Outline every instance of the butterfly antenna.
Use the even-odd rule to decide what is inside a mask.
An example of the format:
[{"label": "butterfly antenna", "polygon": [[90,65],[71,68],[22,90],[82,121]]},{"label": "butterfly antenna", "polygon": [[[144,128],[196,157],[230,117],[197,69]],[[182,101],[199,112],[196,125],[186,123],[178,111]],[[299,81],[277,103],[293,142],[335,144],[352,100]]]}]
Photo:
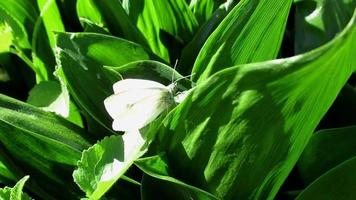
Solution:
[{"label": "butterfly antenna", "polygon": [[174,81],[175,76],[174,78],[175,74],[175,73],[178,63],[178,59],[176,59],[175,63],[173,68],[174,70],[172,74],[171,83],[175,82]]},{"label": "butterfly antenna", "polygon": [[191,74],[183,77],[182,77],[174,81],[177,82],[184,79],[191,77],[192,77],[196,74],[194,73]]}]

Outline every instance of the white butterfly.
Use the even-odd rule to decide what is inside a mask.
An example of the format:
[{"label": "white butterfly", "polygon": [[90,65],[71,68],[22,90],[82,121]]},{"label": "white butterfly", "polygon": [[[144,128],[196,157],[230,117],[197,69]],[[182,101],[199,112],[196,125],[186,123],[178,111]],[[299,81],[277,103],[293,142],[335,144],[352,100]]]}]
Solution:
[{"label": "white butterfly", "polygon": [[176,82],[166,86],[162,84],[154,81],[139,79],[125,79],[115,83],[113,86],[114,94],[104,100],[104,104],[107,111],[114,120],[112,128],[117,131],[130,131],[137,130],[147,125],[159,116],[162,112],[167,111],[170,107],[176,103],[174,95],[176,88]]}]

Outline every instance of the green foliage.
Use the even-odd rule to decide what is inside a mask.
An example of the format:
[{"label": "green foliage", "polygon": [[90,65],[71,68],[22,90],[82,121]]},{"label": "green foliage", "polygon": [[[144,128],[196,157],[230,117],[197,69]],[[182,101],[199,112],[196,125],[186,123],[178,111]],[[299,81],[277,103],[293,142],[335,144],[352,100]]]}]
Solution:
[{"label": "green foliage", "polygon": [[31,200],[31,199],[27,194],[22,191],[24,187],[25,183],[29,178],[29,176],[26,176],[19,180],[13,188],[7,187],[0,189],[0,195],[1,199],[6,200]]},{"label": "green foliage", "polygon": [[[1,0],[0,5],[0,185],[16,185],[0,189],[0,199],[65,199],[194,199],[198,200],[237,199],[351,199],[355,196],[355,163],[356,89],[355,78],[356,64],[353,53],[356,46],[355,5],[355,0],[115,0]],[[166,91],[173,105],[161,104],[163,112],[147,126],[118,133],[111,129],[113,121],[104,105],[104,100],[114,94],[120,98],[117,103],[119,116],[133,116],[132,124],[145,117],[145,109],[160,102],[157,91]],[[155,85],[141,80],[142,85],[113,85],[123,79],[144,79],[161,83]],[[153,94],[143,100],[140,93]],[[132,107],[137,105],[143,109],[132,112]],[[121,119],[113,115],[117,122]]]}]

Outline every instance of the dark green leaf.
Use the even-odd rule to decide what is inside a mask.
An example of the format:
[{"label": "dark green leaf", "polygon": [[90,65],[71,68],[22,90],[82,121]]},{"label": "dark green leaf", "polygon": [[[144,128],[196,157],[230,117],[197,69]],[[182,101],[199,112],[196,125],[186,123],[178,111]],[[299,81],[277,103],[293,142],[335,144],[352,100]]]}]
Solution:
[{"label": "dark green leaf", "polygon": [[86,33],[71,34],[67,33],[58,33],[57,38],[57,48],[58,52],[57,57],[58,64],[63,71],[69,91],[81,108],[86,112],[102,126],[106,128],[106,131],[97,132],[98,135],[107,135],[111,132],[111,126],[112,120],[107,113],[103,103],[104,99],[113,93],[112,86],[118,79],[112,79],[107,70],[103,70],[103,66],[114,66],[118,67],[134,61],[149,59],[150,57],[140,45],[121,39],[100,34]]},{"label": "dark green leaf", "polygon": [[207,21],[213,14],[216,9],[227,0],[194,0],[192,1],[191,1],[189,6],[192,11],[195,15],[197,19],[200,23]]},{"label": "dark green leaf", "polygon": [[178,68],[183,74],[188,74],[190,73],[195,60],[200,50],[210,35],[216,28],[226,16],[234,7],[236,5],[237,1],[227,1],[227,2],[223,4],[215,11],[210,19],[203,24],[201,26],[197,32],[194,36],[194,37],[184,48],[182,52],[181,59],[180,57]]},{"label": "dark green leaf", "polygon": [[347,24],[351,18],[353,13],[356,6],[356,1],[352,0],[295,0],[296,9],[295,20],[295,38],[294,42],[295,46],[295,53],[297,54],[309,51],[329,41],[344,29]]},{"label": "dark green leaf", "polygon": [[[149,0],[145,1],[139,0],[130,0],[126,6],[129,17],[143,34],[148,42],[151,50],[165,60],[168,61],[175,59],[174,55],[169,55],[169,53],[173,54],[175,52],[168,52],[173,48],[177,48],[177,44],[171,45],[167,43],[171,42],[182,43],[190,41],[198,25],[198,23],[195,17],[184,0]],[[175,49],[178,51],[181,49]]]},{"label": "dark green leaf", "polygon": [[169,170],[167,162],[164,156],[155,156],[151,157],[138,159],[133,163],[137,166],[147,174],[155,178],[150,178],[144,175],[141,192],[143,199],[166,199],[170,198],[179,199],[214,200],[218,199],[214,195],[195,187],[185,183],[173,177]]},{"label": "dark green leaf", "polygon": [[161,134],[157,141],[161,140],[162,150],[166,151],[171,170],[183,181],[187,183],[205,190],[223,199],[272,199],[294,166],[317,125],[332,103],[343,86],[356,68],[356,64],[353,58],[353,48],[356,44],[353,38],[356,32],[355,20],[356,13],[347,27],[336,39],[319,49],[309,53],[290,58],[265,62],[232,67],[217,73],[205,81],[201,82],[179,106],[168,115],[161,129]]},{"label": "dark green leaf", "polygon": [[253,0],[241,0],[225,18],[208,39],[201,50],[194,64],[192,80],[200,82],[204,80],[216,72],[225,68],[240,64],[244,64],[254,62],[263,61],[276,58],[280,47],[292,0],[267,1]]},{"label": "dark green leaf", "polygon": [[334,129],[328,129],[320,131],[314,134],[305,149],[298,162],[298,168],[301,176],[305,184],[309,184],[321,175],[332,168],[346,160],[356,155],[356,142],[354,138],[356,137],[356,125],[351,127]]},{"label": "dark green leaf", "polygon": [[[64,195],[68,197],[74,194],[73,190],[74,186],[67,181],[76,163],[80,158],[81,151],[90,145],[85,138],[87,135],[83,130],[64,119],[35,107],[5,96],[0,94],[0,139],[1,143],[6,149],[14,160],[18,164],[31,175],[38,177],[46,177],[46,179],[37,179],[38,183],[49,192],[60,196]],[[67,191],[66,194],[61,193],[62,190]]]},{"label": "dark green leaf", "polygon": [[356,156],[346,161],[329,171],[319,178],[304,190],[296,199],[297,200],[347,200],[354,199],[356,195]]}]

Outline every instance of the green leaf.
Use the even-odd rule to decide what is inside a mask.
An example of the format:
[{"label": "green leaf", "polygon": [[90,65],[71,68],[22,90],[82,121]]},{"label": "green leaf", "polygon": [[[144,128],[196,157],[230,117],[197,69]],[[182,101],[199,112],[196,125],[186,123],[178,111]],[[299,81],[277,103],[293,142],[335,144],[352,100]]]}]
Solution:
[{"label": "green leaf", "polygon": [[2,21],[6,23],[11,27],[13,31],[14,39],[15,39],[14,44],[21,48],[30,48],[30,43],[29,43],[35,22],[36,18],[38,14],[35,8],[30,1],[26,0],[20,0],[16,1],[8,0],[2,0],[0,3],[0,25]]},{"label": "green leaf", "polygon": [[79,33],[75,34],[63,33],[58,33],[57,38],[57,63],[63,71],[69,91],[80,107],[86,112],[86,113],[107,130],[96,133],[103,135],[107,135],[112,132],[111,127],[112,120],[107,113],[103,103],[104,99],[113,93],[112,86],[118,79],[113,79],[108,72],[104,70],[103,66],[113,66],[118,67],[134,61],[149,59],[150,55],[144,51],[142,47],[137,44],[121,39],[105,35],[89,33]]},{"label": "green leaf", "polygon": [[76,7],[79,19],[84,29],[86,29],[91,26],[94,25],[100,29],[103,30],[107,30],[107,25],[106,27],[105,21],[102,15],[94,3],[93,0],[77,0],[77,5]]},{"label": "green leaf", "polygon": [[353,48],[356,44],[353,38],[356,32],[355,20],[356,13],[347,27],[339,36],[323,47],[309,53],[290,58],[237,66],[223,70],[197,85],[180,105],[167,116],[161,128],[160,136],[156,140],[161,149],[166,151],[171,170],[180,177],[182,181],[207,191],[223,199],[273,199],[282,184],[294,166],[317,125],[355,69],[356,65],[353,55]]},{"label": "green leaf", "polygon": [[356,156],[346,161],[329,171],[319,178],[304,190],[296,199],[297,200],[348,200],[353,199],[356,195],[356,183],[355,185],[356,175],[355,173],[356,169]]},{"label": "green leaf", "polygon": [[157,61],[147,60],[142,60],[140,61],[135,61],[119,67],[110,67],[110,69],[115,71],[121,75],[125,79],[130,78],[137,79],[141,79],[152,80],[158,82],[167,86],[168,85],[177,80],[177,88],[182,91],[190,89],[192,83],[188,79],[184,79],[182,75],[181,75],[168,65],[161,63]]},{"label": "green leaf", "polygon": [[75,106],[72,102],[70,102],[69,98],[61,86],[58,82],[50,81],[42,81],[33,88],[30,92],[27,101],[30,104],[41,108],[44,110],[54,112],[59,115],[67,119],[80,126],[83,126],[82,122],[81,117],[79,112]]},{"label": "green leaf", "polygon": [[140,31],[135,26],[130,20],[124,9],[119,1],[115,0],[108,0],[104,1],[98,0],[88,0],[90,1],[82,0],[77,1],[77,8],[80,18],[87,19],[95,24],[99,27],[107,28],[113,35],[122,37],[137,43],[145,47],[147,46],[147,42]]},{"label": "green leaf", "polygon": [[248,63],[268,60],[276,58],[279,51],[292,0],[269,1],[251,0],[241,0],[225,18],[217,28],[210,36],[199,53],[194,65],[192,72],[195,76],[191,77],[193,81],[202,81],[216,72],[225,68],[240,64],[244,64]]},{"label": "green leaf", "polygon": [[[191,73],[192,66],[193,66],[196,58],[200,50],[203,46],[207,39],[210,35],[216,28],[226,16],[234,7],[237,3],[237,1],[227,1],[227,2],[223,4],[213,13],[211,18],[203,24],[201,26],[194,36],[192,40],[184,47],[180,60],[179,59],[178,69],[185,74],[187,74]],[[203,1],[198,1],[201,2],[205,2]]]},{"label": "green leaf", "polygon": [[[152,51],[158,55],[166,61],[174,60],[173,53],[175,52],[170,52],[170,49],[177,48],[166,43],[176,40],[176,43],[183,43],[190,41],[198,25],[198,23],[195,17],[184,0],[173,0],[169,1],[163,0],[149,0],[145,1],[137,0],[129,0],[131,1],[126,1],[128,9],[127,11],[130,18],[142,33],[145,37]],[[178,51],[181,49],[175,49]]]},{"label": "green leaf", "polygon": [[33,62],[36,67],[41,70],[42,74],[46,77],[45,80],[53,80],[53,74],[55,67],[55,61],[54,52],[55,42],[54,31],[65,31],[57,5],[55,0],[37,0],[38,7],[41,12],[36,21],[32,41],[32,47],[33,55],[32,53]]},{"label": "green leaf", "polygon": [[109,190],[118,179],[122,177],[135,160],[144,154],[147,149],[146,141],[143,135],[138,131],[127,132],[121,136],[117,136],[105,137],[104,139],[88,149],[83,151],[81,160],[78,163],[78,169],[74,170],[73,176],[75,181],[81,189],[85,192],[87,197],[94,200],[99,199]]},{"label": "green leaf", "polygon": [[296,54],[302,53],[313,49],[329,41],[333,38],[344,29],[347,24],[351,18],[353,13],[356,6],[356,1],[352,0],[295,0],[296,13],[295,16],[295,38],[294,42]]},{"label": "green leaf", "polygon": [[201,23],[206,21],[212,16],[214,12],[219,6],[225,2],[227,1],[225,0],[192,0],[189,5],[190,8],[196,17],[199,22]]},{"label": "green leaf", "polygon": [[133,163],[143,171],[150,176],[155,178],[150,178],[144,175],[141,191],[143,199],[166,199],[170,198],[181,199],[201,199],[214,200],[219,199],[211,194],[207,192],[195,187],[185,183],[173,177],[172,176],[170,171],[165,157],[161,156],[154,156],[150,157],[138,159]]},{"label": "green leaf", "polygon": [[[3,146],[21,167],[31,174],[34,173],[38,177],[37,181],[40,186],[46,189],[49,193],[61,196],[73,197],[76,194],[73,191],[73,184],[67,181],[76,163],[80,158],[81,151],[89,146],[86,137],[88,137],[85,131],[64,119],[35,107],[5,96],[0,94],[0,141]],[[60,193],[67,190],[66,194]]]},{"label": "green leaf", "polygon": [[22,192],[25,183],[29,178],[29,176],[26,176],[19,180],[13,188],[6,187],[2,189],[0,189],[0,198],[3,200],[31,200],[31,199],[27,194]]},{"label": "green leaf", "polygon": [[10,51],[10,47],[12,44],[13,39],[13,35],[11,27],[5,22],[5,23],[0,21],[0,53],[6,52]]},{"label": "green leaf", "polygon": [[40,107],[47,111],[51,111],[56,113],[61,116],[66,117],[69,115],[69,102],[66,102],[66,99],[62,93],[60,84],[56,82],[52,81],[42,81],[31,90],[28,97],[27,102],[28,103],[35,106]]},{"label": "green leaf", "polygon": [[314,134],[305,149],[298,162],[298,169],[301,176],[305,184],[309,184],[321,175],[332,168],[346,160],[356,155],[356,142],[354,138],[356,137],[356,125],[351,127],[342,128],[334,129],[328,129],[320,131]]}]

